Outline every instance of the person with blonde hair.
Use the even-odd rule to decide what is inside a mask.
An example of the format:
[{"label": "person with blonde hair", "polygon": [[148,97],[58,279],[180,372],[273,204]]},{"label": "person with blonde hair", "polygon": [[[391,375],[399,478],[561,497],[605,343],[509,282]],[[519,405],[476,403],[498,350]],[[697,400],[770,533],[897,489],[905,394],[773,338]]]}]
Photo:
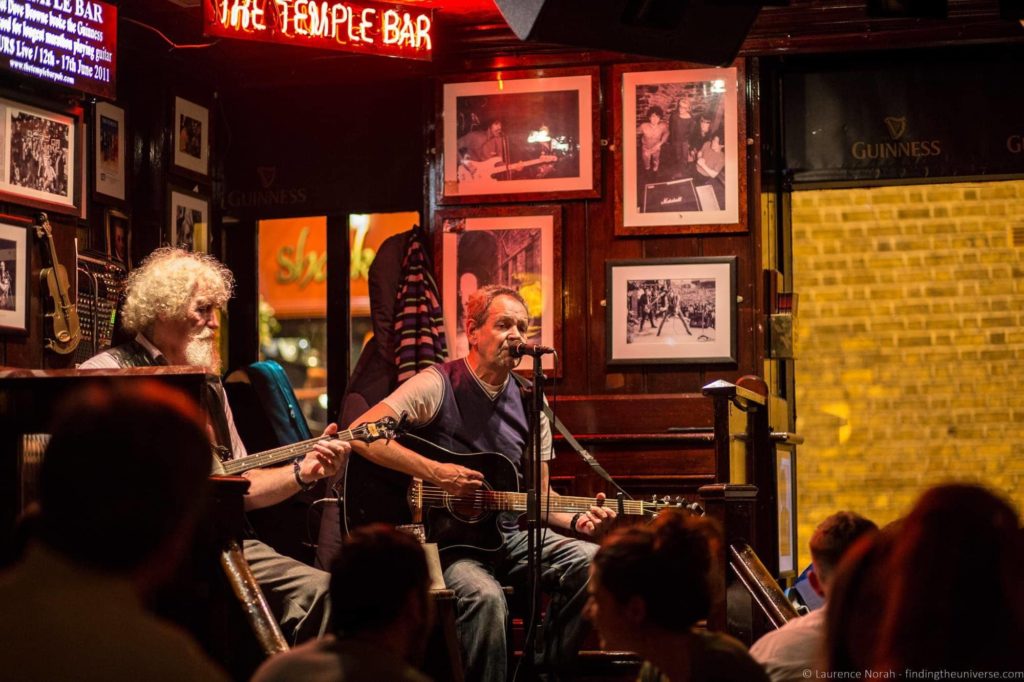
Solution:
[{"label": "person with blonde hair", "polygon": [[[218,311],[229,301],[233,287],[232,273],[212,256],[168,247],[156,250],[128,278],[122,314],[122,328],[135,335],[131,341],[101,353],[82,364],[79,369],[172,365],[190,365],[205,368],[213,377],[207,388],[211,407],[208,419],[213,440],[234,459],[248,455],[240,438],[219,376],[221,370],[216,333],[219,328]],[[326,633],[330,611],[328,574],[278,554],[269,546],[253,538],[244,540],[245,555],[287,637],[293,644]],[[290,465],[244,472],[251,484],[245,499],[246,509],[259,509],[277,504],[310,487],[317,481],[334,475],[343,464],[350,450],[349,443],[334,439],[320,442]],[[330,424],[323,433],[326,437],[337,432],[337,424]]]}]

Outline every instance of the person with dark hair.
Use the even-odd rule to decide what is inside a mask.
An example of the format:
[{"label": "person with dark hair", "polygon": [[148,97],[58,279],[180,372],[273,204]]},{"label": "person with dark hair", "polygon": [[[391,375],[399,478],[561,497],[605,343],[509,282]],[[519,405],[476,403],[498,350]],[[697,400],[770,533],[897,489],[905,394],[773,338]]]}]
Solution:
[{"label": "person with dark hair", "polygon": [[680,97],[678,101],[676,110],[669,120],[670,135],[669,144],[673,152],[676,174],[681,178],[693,177],[693,165],[695,154],[690,145],[694,130],[699,122],[691,114],[691,104],[688,98]]},{"label": "person with dark hair", "polygon": [[679,682],[768,682],[764,671],[747,653],[741,643],[726,634],[695,629],[696,622],[707,617],[713,600],[718,599],[715,562],[721,542],[720,531],[710,520],[694,517],[679,510],[664,510],[652,524],[616,530],[606,537],[593,560],[585,616],[596,625],[603,647],[637,652],[646,661],[640,679]]},{"label": "person with dark hair", "polygon": [[0,603],[8,617],[0,618],[0,680],[39,681],[226,680],[225,676],[186,634],[144,610],[143,600],[171,578],[181,558],[189,550],[194,527],[206,501],[211,447],[197,408],[185,395],[159,384],[143,382],[131,387],[94,383],[70,395],[57,412],[40,469],[38,510],[29,523],[32,537],[20,564],[0,576]]},{"label": "person with dark hair", "polygon": [[[512,343],[525,342],[529,321],[526,304],[517,290],[490,284],[477,290],[467,301],[465,325],[469,356],[421,370],[353,424],[404,415],[409,419],[411,433],[428,442],[460,453],[487,452],[503,454],[521,484],[530,428],[524,398],[511,374],[518,362],[509,349]],[[496,531],[498,551],[480,552],[454,547],[441,547],[446,586],[455,591],[457,600],[457,629],[464,654],[467,680],[505,680],[507,671],[506,631],[508,611],[502,585],[526,583],[527,532],[519,530],[516,512],[502,512],[497,525],[487,522]],[[572,664],[585,632],[580,619],[590,558],[597,547],[591,543],[570,539],[550,528],[543,533],[542,553],[545,585],[552,597],[546,610],[544,662],[559,666]],[[396,441],[379,440],[371,444],[354,444],[354,451],[377,464],[416,477],[454,497],[471,497],[485,485],[484,473],[451,461],[438,461],[418,453]],[[547,417],[541,414],[541,492],[552,501],[546,520],[548,525],[592,536],[599,533],[616,512],[600,505],[604,495],[599,495],[588,512],[575,514],[557,511],[557,493],[549,491],[548,462],[552,457],[551,432]]]},{"label": "person with dark hair", "polygon": [[432,604],[429,594],[430,578],[424,553],[418,541],[409,534],[382,523],[357,528],[345,540],[331,571],[331,592],[334,605],[333,628],[335,634],[303,645],[265,661],[253,678],[253,682],[286,682],[290,680],[317,680],[321,682],[429,682],[427,678],[411,666],[421,656],[433,618]]},{"label": "person with dark hair", "polygon": [[656,105],[650,107],[647,112],[647,120],[638,127],[638,133],[640,138],[642,169],[654,172],[658,171],[659,167],[662,148],[669,138],[670,133],[668,124],[663,120],[664,114],[662,108]]},{"label": "person with dark hair", "polygon": [[[807,671],[824,670],[822,657],[825,633],[826,608],[820,608],[805,616],[791,620],[779,629],[760,638],[750,649],[751,656],[765,667],[773,682],[788,680],[805,680]],[[842,511],[827,517],[815,530],[809,543],[813,567],[807,577],[813,590],[826,599],[837,567],[844,554],[862,537],[879,529],[875,523],[854,512]]]}]

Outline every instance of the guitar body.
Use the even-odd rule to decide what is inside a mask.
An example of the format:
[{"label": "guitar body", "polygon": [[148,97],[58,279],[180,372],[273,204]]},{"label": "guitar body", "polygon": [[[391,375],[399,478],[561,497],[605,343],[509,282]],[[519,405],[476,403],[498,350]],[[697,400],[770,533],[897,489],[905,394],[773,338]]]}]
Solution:
[{"label": "guitar body", "polygon": [[[424,515],[419,519],[414,512],[422,506],[413,496],[412,477],[380,466],[358,455],[349,458],[346,471],[343,506],[346,532],[368,523],[383,522],[398,525],[423,522],[428,542],[437,543],[441,550],[457,548],[496,552],[502,545],[499,512],[476,508],[469,499],[449,498],[440,503],[423,504]],[[438,461],[458,464],[480,472],[485,476],[485,489],[518,493],[519,479],[515,465],[504,455],[491,452],[460,454],[417,440],[414,449],[426,457]],[[440,494],[438,488],[426,488]]]}]

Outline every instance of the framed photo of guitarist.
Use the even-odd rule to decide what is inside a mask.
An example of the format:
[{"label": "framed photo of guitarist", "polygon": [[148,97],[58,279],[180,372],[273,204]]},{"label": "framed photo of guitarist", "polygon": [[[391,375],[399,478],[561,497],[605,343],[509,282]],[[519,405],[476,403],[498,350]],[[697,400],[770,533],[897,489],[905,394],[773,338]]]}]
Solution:
[{"label": "framed photo of guitarist", "polygon": [[81,137],[80,132],[81,110],[55,111],[0,98],[0,194],[9,195],[6,200],[51,211],[78,215],[81,197],[80,167]]},{"label": "framed photo of guitarist", "polygon": [[25,227],[0,222],[0,333],[23,334],[27,332],[27,312],[29,304],[28,285],[28,233]]},{"label": "framed photo of guitarist", "polygon": [[471,75],[458,82],[445,82],[441,92],[440,117],[443,123],[438,128],[438,146],[441,151],[438,203],[445,204],[526,201],[550,199],[595,198],[599,196],[599,157],[595,137],[598,130],[598,67],[581,68],[533,71],[510,71]]}]

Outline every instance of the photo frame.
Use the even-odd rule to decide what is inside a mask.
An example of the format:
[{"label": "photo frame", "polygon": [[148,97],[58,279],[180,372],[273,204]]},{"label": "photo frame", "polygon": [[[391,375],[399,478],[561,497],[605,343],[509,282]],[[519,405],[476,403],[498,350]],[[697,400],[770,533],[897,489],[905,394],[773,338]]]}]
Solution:
[{"label": "photo frame", "polygon": [[445,82],[441,90],[440,115],[443,124],[438,127],[438,147],[441,151],[438,203],[445,204],[549,200],[553,199],[594,198],[600,196],[600,167],[599,148],[595,141],[599,128],[599,71],[596,66],[570,69],[498,72],[472,75],[456,81]]},{"label": "photo frame", "polygon": [[775,456],[777,504],[778,510],[778,554],[779,578],[794,577],[800,571],[797,564],[798,548],[797,542],[796,477],[796,453],[794,448],[780,444],[776,449]]},{"label": "photo frame", "polygon": [[30,297],[28,285],[30,261],[28,253],[29,243],[27,227],[0,222],[0,333],[15,334],[27,334],[27,322]]},{"label": "photo frame", "polygon": [[[531,319],[527,341],[561,350],[561,281],[561,208],[557,206],[531,206],[523,208],[508,207],[451,209],[440,210],[435,215],[441,287],[442,305],[450,358],[454,359],[468,355],[468,346],[464,330],[463,308],[466,297],[478,288],[490,284],[510,286],[520,292],[526,300]],[[561,369],[553,355],[544,355],[542,366],[545,370],[557,372]],[[528,369],[526,362],[520,368]]]},{"label": "photo frame", "polygon": [[737,357],[736,256],[606,261],[607,364],[653,364],[736,363]]},{"label": "photo frame", "polygon": [[112,208],[107,208],[104,216],[105,232],[105,251],[108,259],[121,265],[127,270],[131,269],[131,225],[130,216],[125,212]]},{"label": "photo frame", "polygon": [[190,251],[208,252],[209,218],[209,201],[204,197],[194,192],[172,187],[169,192],[168,228],[169,245],[183,248]]},{"label": "photo frame", "polygon": [[93,133],[94,145],[94,189],[97,194],[123,201],[126,197],[126,143],[125,112],[122,108],[106,102],[96,102],[94,109]]},{"label": "photo frame", "polygon": [[616,236],[636,236],[693,233],[730,233],[747,231],[747,159],[745,77],[742,59],[730,66],[719,68],[666,68],[664,64],[615,66],[612,74],[617,87],[613,103],[616,136],[615,155]]},{"label": "photo frame", "polygon": [[178,96],[174,97],[173,132],[173,161],[175,166],[205,178],[209,175],[209,161],[210,137],[209,110],[205,107]]},{"label": "photo frame", "polygon": [[79,117],[73,113],[56,112],[0,97],[0,195],[15,203],[25,204],[62,213],[79,214],[80,188],[80,159]]}]

